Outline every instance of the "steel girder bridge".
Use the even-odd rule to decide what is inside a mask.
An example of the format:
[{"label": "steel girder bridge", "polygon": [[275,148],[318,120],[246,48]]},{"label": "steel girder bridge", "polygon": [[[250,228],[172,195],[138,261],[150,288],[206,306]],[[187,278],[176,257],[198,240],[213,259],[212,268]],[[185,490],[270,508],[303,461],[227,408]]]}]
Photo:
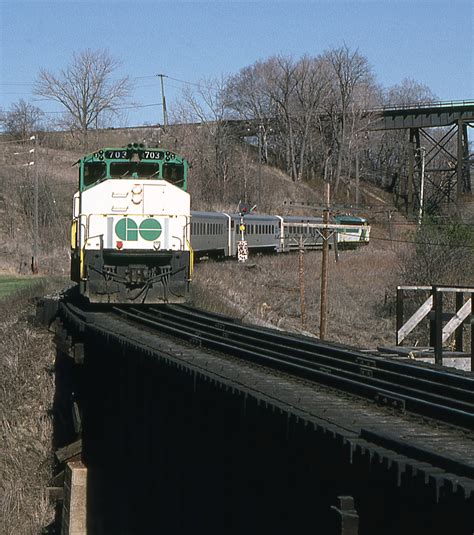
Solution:
[{"label": "steel girder bridge", "polygon": [[[469,151],[468,127],[474,127],[474,101],[461,101],[439,102],[415,105],[384,108],[372,111],[378,115],[369,129],[374,130],[408,130],[410,144],[407,179],[404,185],[404,193],[408,210],[412,210],[421,204],[423,178],[430,184],[439,203],[459,201],[463,194],[472,194],[471,175],[470,168],[474,161],[474,156]],[[443,128],[441,135],[435,136],[432,132],[432,128]]]},{"label": "steel girder bridge", "polygon": [[[438,202],[457,202],[463,194],[472,194],[470,166],[474,164],[474,155],[469,152],[468,128],[474,126],[474,99],[461,101],[445,101],[386,107],[371,109],[366,111],[367,116],[371,116],[368,131],[397,130],[408,130],[410,146],[407,177],[402,185],[402,196],[406,199],[407,211],[412,211],[420,205],[422,177],[432,186]],[[258,137],[261,159],[265,161],[266,149],[266,135],[275,125],[274,119],[253,119],[249,120],[228,120],[227,125],[237,137]],[[435,135],[430,130],[434,128],[444,128],[441,135]]]}]

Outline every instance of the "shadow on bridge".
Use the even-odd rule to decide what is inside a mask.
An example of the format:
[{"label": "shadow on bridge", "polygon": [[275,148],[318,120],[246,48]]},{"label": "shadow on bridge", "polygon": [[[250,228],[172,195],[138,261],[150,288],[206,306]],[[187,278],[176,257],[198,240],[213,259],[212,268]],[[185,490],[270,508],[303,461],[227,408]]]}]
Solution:
[{"label": "shadow on bridge", "polygon": [[86,343],[84,398],[83,459],[88,468],[88,534],[171,534],[186,533],[267,534],[312,533],[357,535],[357,529],[344,531],[334,506],[338,505],[338,495],[353,496],[360,519],[359,530],[360,535],[431,534],[448,533],[456,520],[459,534],[468,533],[467,514],[454,502],[434,503],[434,498],[422,478],[409,488],[398,487],[390,470],[361,458],[350,460],[342,444],[336,445],[329,433],[319,432],[274,407],[231,388],[221,389],[216,383],[170,361],[98,336],[91,336]]}]

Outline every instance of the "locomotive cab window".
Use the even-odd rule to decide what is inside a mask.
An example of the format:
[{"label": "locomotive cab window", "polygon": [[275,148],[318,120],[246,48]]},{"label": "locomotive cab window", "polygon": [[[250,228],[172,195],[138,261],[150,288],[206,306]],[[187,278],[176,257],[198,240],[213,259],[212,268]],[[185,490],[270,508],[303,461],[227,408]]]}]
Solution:
[{"label": "locomotive cab window", "polygon": [[184,187],[184,165],[182,164],[166,163],[166,161],[163,165],[163,178],[178,187]]},{"label": "locomotive cab window", "polygon": [[106,176],[106,166],[105,162],[92,162],[84,164],[84,186],[87,187],[92,185],[98,181]]},{"label": "locomotive cab window", "polygon": [[152,178],[159,177],[160,172],[159,163],[131,162],[110,162],[110,174],[111,178],[127,178],[131,177]]}]

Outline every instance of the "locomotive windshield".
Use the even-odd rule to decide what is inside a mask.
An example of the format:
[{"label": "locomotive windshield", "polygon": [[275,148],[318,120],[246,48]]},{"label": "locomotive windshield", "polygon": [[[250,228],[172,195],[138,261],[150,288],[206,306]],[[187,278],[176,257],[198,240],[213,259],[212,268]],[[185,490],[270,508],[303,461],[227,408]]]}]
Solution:
[{"label": "locomotive windshield", "polygon": [[80,163],[80,190],[88,188],[106,179],[133,179],[137,178],[154,180],[163,179],[186,191],[187,187],[187,180],[188,164],[186,160],[171,151],[160,148],[146,148],[143,144],[134,143],[122,148],[107,148],[98,150],[86,156],[76,163]]},{"label": "locomotive windshield", "polygon": [[184,164],[163,163],[163,178],[166,180],[179,187],[183,187],[184,183]]},{"label": "locomotive windshield", "polygon": [[159,163],[131,162],[110,162],[110,178],[116,178],[129,177],[135,176],[141,178],[150,178],[159,176],[160,172],[160,168]]},{"label": "locomotive windshield", "polygon": [[106,176],[107,171],[105,162],[92,162],[84,164],[84,184],[86,187],[91,185],[95,183]]}]

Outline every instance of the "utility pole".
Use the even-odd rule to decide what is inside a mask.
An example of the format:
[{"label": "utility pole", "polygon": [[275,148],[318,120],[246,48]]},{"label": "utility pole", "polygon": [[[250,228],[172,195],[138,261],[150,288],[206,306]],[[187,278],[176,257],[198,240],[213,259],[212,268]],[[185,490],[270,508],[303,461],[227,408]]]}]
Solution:
[{"label": "utility pole", "polygon": [[262,162],[263,140],[263,125],[259,125],[258,132],[258,190],[258,195],[257,200],[259,212],[262,210],[262,204],[261,200],[262,192]]},{"label": "utility pole", "polygon": [[33,248],[33,253],[31,265],[31,269],[33,274],[38,274],[38,247],[39,219],[38,209],[39,201],[39,194],[38,181],[39,177],[38,166],[38,135],[34,135],[30,137],[30,140],[34,141],[34,148],[29,151],[34,153],[34,158],[32,164],[34,168],[34,225]]},{"label": "utility pole", "polygon": [[166,75],[162,74],[157,74],[156,76],[160,77],[161,81],[161,91],[162,99],[163,119],[163,125],[165,129],[168,125],[168,118],[167,111],[165,94],[164,89],[164,77],[168,77]]},{"label": "utility pole", "polygon": [[423,218],[424,200],[425,178],[425,154],[426,150],[425,147],[420,147],[419,152],[420,150],[421,156],[421,170],[420,193],[420,200],[418,220],[418,225],[421,226]]},{"label": "utility pole", "polygon": [[304,252],[305,254],[303,237],[302,234],[299,238],[299,274],[300,296],[301,320],[301,325],[304,329],[306,325],[306,317],[305,294],[305,286],[304,279],[305,275],[304,266]]},{"label": "utility pole", "polygon": [[329,230],[328,226],[329,222],[330,192],[330,184],[328,180],[325,183],[324,199],[325,207],[323,213],[323,224],[325,225],[322,232],[323,236],[322,263],[320,300],[320,339],[324,340],[326,336],[327,322],[327,310],[328,306],[327,304],[328,298],[327,294],[328,278],[329,239]]}]

